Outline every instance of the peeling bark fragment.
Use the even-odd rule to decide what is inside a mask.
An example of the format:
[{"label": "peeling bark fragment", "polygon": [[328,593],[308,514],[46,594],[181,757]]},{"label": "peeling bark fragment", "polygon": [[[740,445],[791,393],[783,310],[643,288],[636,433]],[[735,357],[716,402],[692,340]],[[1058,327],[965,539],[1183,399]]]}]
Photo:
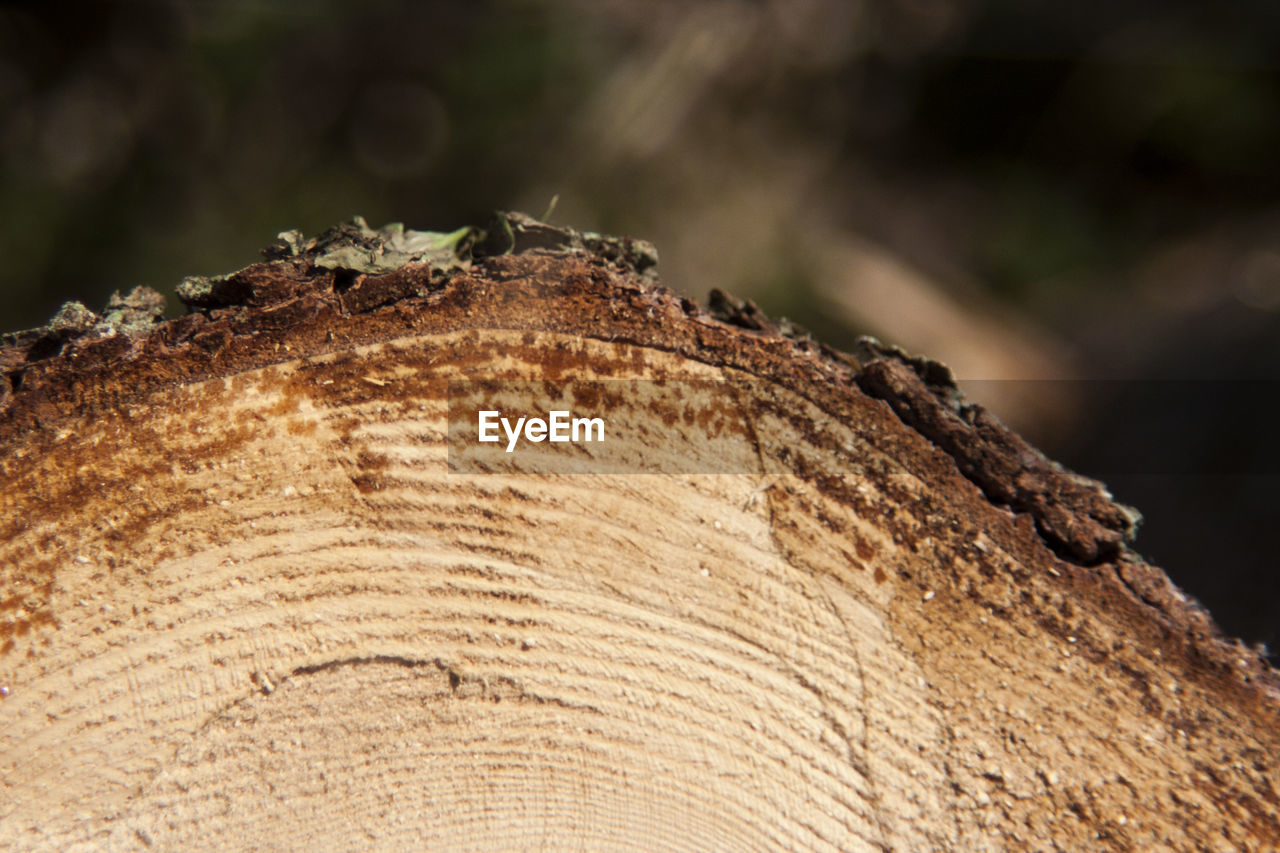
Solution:
[{"label": "peeling bark fragment", "polygon": [[79,301],[70,301],[64,304],[45,327],[0,335],[0,370],[10,374],[9,381],[18,386],[23,366],[59,355],[71,345],[82,346],[119,335],[124,337],[123,348],[128,350],[132,342],[146,337],[163,322],[166,299],[152,288],[139,286],[123,296],[119,291],[112,294],[102,315],[96,314]]},{"label": "peeling bark fragment", "polygon": [[856,368],[858,362],[846,354],[818,343],[807,329],[784,316],[775,322],[751,300],[739,299],[718,288],[710,290],[708,301],[708,312],[715,320],[742,328],[795,341],[807,349],[811,346],[820,350],[835,360]]},{"label": "peeling bark fragment", "polygon": [[[117,333],[135,337],[147,334],[162,321],[166,305],[166,301],[163,295],[148,287],[136,287],[126,297],[117,292],[110,297],[103,315],[93,327],[96,334],[103,336]],[[69,307],[80,303],[67,303],[57,317],[62,317]]]},{"label": "peeling bark fragment", "polygon": [[752,300],[743,300],[732,296],[719,288],[715,288],[710,291],[708,299],[708,310],[712,317],[722,322],[742,328],[771,335],[780,334],[778,327]]},{"label": "peeling bark fragment", "polygon": [[[358,216],[309,239],[296,230],[281,232],[276,241],[261,251],[269,261],[283,262],[296,273],[312,273],[318,270],[332,270],[334,289],[344,293],[362,276],[382,276],[414,265],[441,274],[468,268],[470,262],[468,253],[476,230],[466,226],[449,233],[408,230],[402,223],[393,223],[376,230],[369,227],[363,218]],[[189,309],[208,309],[238,305],[263,305],[295,298],[297,289],[288,284],[289,276],[281,276],[279,263],[256,264],[229,275],[188,277],[178,285],[177,295]],[[367,299],[352,298],[369,305],[386,303],[375,295]],[[402,290],[401,297],[410,295],[413,290]]]},{"label": "peeling bark fragment", "polygon": [[583,252],[602,258],[621,270],[632,272],[651,282],[656,281],[657,249],[650,242],[628,237],[616,237],[551,225],[538,221],[523,213],[502,211],[495,214],[483,236],[476,244],[473,250],[474,256],[479,258],[522,253],[539,249],[561,252]]},{"label": "peeling bark fragment", "polygon": [[237,279],[235,275],[224,276],[188,276],[177,285],[176,294],[188,309],[206,309],[245,303],[250,292],[245,284]]},{"label": "peeling bark fragment", "polygon": [[953,458],[963,474],[980,487],[990,500],[1032,516],[1041,535],[1062,557],[1087,565],[1114,558],[1134,538],[1141,517],[1135,510],[1115,502],[1102,484],[1070,472],[1048,459],[979,405],[964,402],[946,367],[923,359],[909,359],[899,351],[879,348],[873,343],[864,343],[872,358],[856,377],[859,387],[870,395],[886,401],[904,423],[916,430]]},{"label": "peeling bark fragment", "polygon": [[[79,301],[70,301],[65,303],[50,322],[48,326],[49,331],[61,334],[75,335],[85,332],[99,320],[98,316]],[[113,297],[113,301],[120,297],[117,292]]]}]

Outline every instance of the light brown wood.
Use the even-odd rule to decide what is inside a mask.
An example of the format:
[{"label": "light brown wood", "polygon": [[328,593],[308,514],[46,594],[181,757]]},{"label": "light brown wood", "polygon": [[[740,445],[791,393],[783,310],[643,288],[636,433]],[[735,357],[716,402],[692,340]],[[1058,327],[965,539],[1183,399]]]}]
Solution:
[{"label": "light brown wood", "polygon": [[[1125,513],[1084,480],[1056,480],[1027,455],[1024,482],[1002,493],[1000,448],[1017,447],[995,424],[961,436],[938,395],[939,367],[870,345],[858,358],[840,357],[726,299],[710,314],[645,281],[636,255],[516,218],[516,251],[450,270],[413,263],[389,273],[346,273],[315,266],[315,251],[247,269],[194,316],[112,334],[79,330],[49,359],[26,358],[33,337],[11,340],[5,370],[22,380],[0,407],[0,845],[20,849],[1156,850],[1269,850],[1279,845],[1276,676],[1245,648],[1216,637],[1209,619],[1126,546]],[[445,383],[456,378],[717,380],[730,388],[745,429],[718,445],[703,474],[453,474],[447,466]],[[665,452],[661,413],[652,413],[651,452]]]}]

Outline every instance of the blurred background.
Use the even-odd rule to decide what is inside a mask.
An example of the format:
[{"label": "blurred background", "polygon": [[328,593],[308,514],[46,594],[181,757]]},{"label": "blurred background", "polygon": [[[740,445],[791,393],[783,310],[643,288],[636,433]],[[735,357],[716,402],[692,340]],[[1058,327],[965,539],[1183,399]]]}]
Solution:
[{"label": "blurred background", "polygon": [[257,250],[287,227],[313,233],[355,214],[433,231],[480,223],[496,207],[542,214],[558,194],[553,222],[646,238],[659,246],[663,283],[700,299],[716,285],[794,320],[841,349],[865,332],[951,364],[967,391],[1067,466],[1107,481],[1118,498],[1146,514],[1137,549],[1208,606],[1227,631],[1257,645],[1280,639],[1280,460],[1280,5],[1271,0],[1063,3],[1005,0],[594,0],[342,3],[325,0],[120,1],[0,4],[0,330],[42,325],[70,297],[100,309],[111,291],[145,283],[169,294],[184,275],[228,272],[258,260]]}]

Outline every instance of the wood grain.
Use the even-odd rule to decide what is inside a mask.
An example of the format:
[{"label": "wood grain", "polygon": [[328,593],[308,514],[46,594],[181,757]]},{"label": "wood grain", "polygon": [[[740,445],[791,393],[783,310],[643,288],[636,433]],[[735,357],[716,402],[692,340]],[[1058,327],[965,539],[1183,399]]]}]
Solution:
[{"label": "wood grain", "polygon": [[[558,849],[737,850],[1274,849],[1280,840],[1276,677],[1253,654],[1216,636],[1209,619],[1126,546],[1088,566],[1053,546],[1033,512],[994,503],[950,455],[857,385],[865,365],[729,313],[713,316],[591,253],[535,250],[488,259],[468,271],[403,270],[358,280],[364,295],[395,284],[395,299],[348,311],[331,273],[294,258],[245,270],[254,298],[200,312],[123,342],[75,341],[53,358],[28,362],[0,417],[0,761],[0,838],[12,849]],[[457,475],[446,466],[447,384],[452,379],[537,380],[550,377],[723,381],[752,427],[706,463],[740,473]],[[664,451],[658,427],[637,453]]]}]

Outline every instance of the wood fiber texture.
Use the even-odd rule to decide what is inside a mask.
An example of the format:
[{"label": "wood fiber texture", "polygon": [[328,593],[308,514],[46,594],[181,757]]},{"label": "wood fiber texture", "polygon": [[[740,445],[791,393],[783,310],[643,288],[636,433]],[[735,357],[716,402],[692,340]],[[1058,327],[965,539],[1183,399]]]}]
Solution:
[{"label": "wood fiber texture", "polygon": [[[983,412],[956,400],[940,367],[873,344],[854,357],[836,353],[720,294],[707,311],[657,286],[624,258],[548,240],[449,271],[415,263],[379,276],[320,268],[305,253],[241,270],[223,295],[182,318],[111,335],[14,336],[4,354],[0,422],[0,847],[22,850],[125,849],[1114,850],[1273,850],[1280,842],[1276,676],[1251,652],[1218,636],[1208,616],[1128,548],[1133,519],[1096,485],[1054,467]],[[732,389],[744,429],[704,474],[456,474],[446,466],[447,382],[458,379],[715,379]]]}]

